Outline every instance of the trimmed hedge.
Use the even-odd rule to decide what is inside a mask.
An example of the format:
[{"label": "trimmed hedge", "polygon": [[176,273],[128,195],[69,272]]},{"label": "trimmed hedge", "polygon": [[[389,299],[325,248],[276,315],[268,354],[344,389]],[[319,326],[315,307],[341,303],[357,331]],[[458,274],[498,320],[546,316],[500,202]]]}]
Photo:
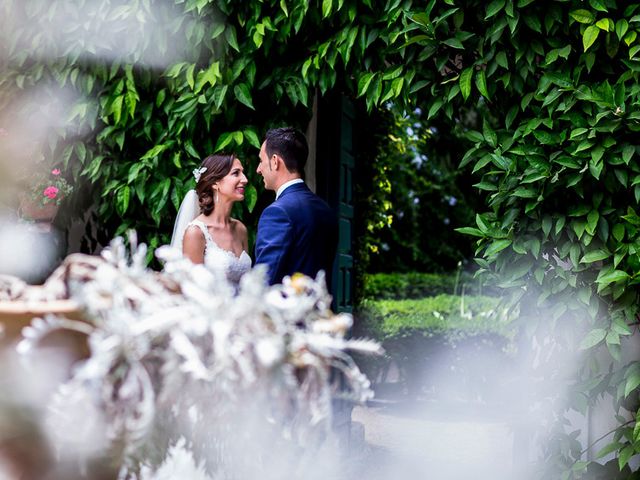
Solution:
[{"label": "trimmed hedge", "polygon": [[[482,296],[461,296],[443,294],[420,299],[394,300],[367,300],[361,305],[354,334],[374,338],[381,342],[387,354],[380,358],[358,358],[358,363],[372,381],[378,397],[440,398],[444,400],[458,399],[469,401],[501,402],[501,392],[495,389],[495,378],[512,378],[514,372],[510,371],[514,351],[512,347],[515,329],[511,326],[516,314],[508,312],[498,298]],[[400,377],[389,383],[388,375],[394,365],[398,370]]]},{"label": "trimmed hedge", "polygon": [[451,340],[472,336],[487,334],[495,334],[509,339],[512,335],[511,322],[515,316],[508,314],[498,298],[483,296],[462,296],[442,294],[437,296],[419,299],[395,300],[365,300],[358,313],[358,332],[372,337],[382,342],[395,338],[404,337],[417,333],[427,336],[442,335]]},{"label": "trimmed hedge", "polygon": [[444,294],[454,295],[463,293],[473,295],[496,295],[496,289],[484,286],[479,279],[474,279],[472,274],[467,272],[453,272],[445,274],[412,272],[408,273],[386,273],[366,274],[364,277],[362,298],[367,299],[416,299]]}]

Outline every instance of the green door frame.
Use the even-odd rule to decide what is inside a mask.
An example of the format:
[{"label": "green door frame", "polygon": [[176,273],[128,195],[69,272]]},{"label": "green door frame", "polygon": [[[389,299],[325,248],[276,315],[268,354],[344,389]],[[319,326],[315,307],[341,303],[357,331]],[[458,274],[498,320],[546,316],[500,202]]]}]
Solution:
[{"label": "green door frame", "polygon": [[345,96],[334,94],[319,99],[317,111],[316,164],[316,192],[325,199],[338,215],[339,227],[338,251],[334,262],[330,288],[334,297],[333,306],[334,311],[351,313],[353,309],[353,226],[354,218],[353,195],[353,170],[355,166],[355,151],[354,138],[355,110],[352,103]]}]

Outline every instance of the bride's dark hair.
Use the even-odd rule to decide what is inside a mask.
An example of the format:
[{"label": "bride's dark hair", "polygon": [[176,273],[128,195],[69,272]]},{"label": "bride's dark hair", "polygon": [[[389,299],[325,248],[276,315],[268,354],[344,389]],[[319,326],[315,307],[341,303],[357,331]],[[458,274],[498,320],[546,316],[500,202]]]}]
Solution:
[{"label": "bride's dark hair", "polygon": [[227,175],[230,171],[236,155],[232,154],[217,154],[206,157],[202,162],[201,167],[205,167],[206,171],[202,173],[200,178],[196,185],[196,192],[198,196],[200,211],[205,215],[209,215],[214,209],[215,205],[214,198],[213,185]]}]

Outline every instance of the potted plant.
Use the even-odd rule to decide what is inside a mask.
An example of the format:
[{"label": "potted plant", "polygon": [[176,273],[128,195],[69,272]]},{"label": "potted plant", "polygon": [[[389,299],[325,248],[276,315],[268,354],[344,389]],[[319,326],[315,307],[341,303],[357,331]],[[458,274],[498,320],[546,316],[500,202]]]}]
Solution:
[{"label": "potted plant", "polygon": [[62,200],[72,192],[73,188],[62,175],[60,169],[54,168],[47,175],[39,173],[29,180],[30,189],[21,196],[20,207],[20,214],[22,218],[38,222],[51,222],[55,217]]}]

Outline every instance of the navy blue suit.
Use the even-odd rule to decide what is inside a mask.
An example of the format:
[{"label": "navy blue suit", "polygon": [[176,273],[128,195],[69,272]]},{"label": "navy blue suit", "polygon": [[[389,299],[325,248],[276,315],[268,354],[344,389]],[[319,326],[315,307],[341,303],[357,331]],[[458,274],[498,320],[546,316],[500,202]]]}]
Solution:
[{"label": "navy blue suit", "polygon": [[280,197],[263,211],[259,221],[256,242],[256,264],[266,264],[268,268],[268,279],[270,285],[281,283],[284,276],[299,272],[314,278],[320,269],[325,271],[329,283],[333,261],[337,249],[338,227],[336,215],[325,202],[316,195],[302,182],[290,186],[281,193]]}]

